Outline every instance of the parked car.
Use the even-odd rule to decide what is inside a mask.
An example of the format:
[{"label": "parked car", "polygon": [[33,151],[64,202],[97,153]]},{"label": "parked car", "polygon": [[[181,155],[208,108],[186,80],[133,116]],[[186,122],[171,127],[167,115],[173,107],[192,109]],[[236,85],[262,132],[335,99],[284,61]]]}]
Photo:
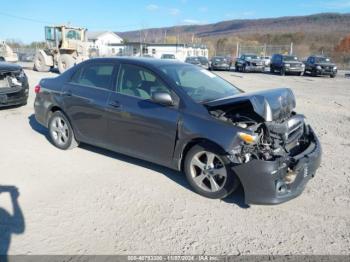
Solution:
[{"label": "parked car", "polygon": [[269,68],[270,66],[271,61],[271,57],[269,56],[262,56],[261,59],[263,61],[265,68]]},{"label": "parked car", "polygon": [[162,54],[161,57],[161,59],[176,59],[175,55],[173,54]]},{"label": "parked car", "polygon": [[238,72],[264,72],[265,70],[265,66],[263,60],[258,56],[254,54],[243,54],[235,63],[235,70]]},{"label": "parked car", "polygon": [[331,62],[330,58],[329,58],[322,56],[309,56],[305,64],[305,73],[310,74],[313,76],[324,75],[328,75],[332,78],[336,77],[337,73],[337,66],[333,63]]},{"label": "parked car", "polygon": [[190,184],[197,193],[210,198],[224,198],[236,189],[241,182],[244,189],[246,203],[275,204],[289,200],[301,194],[306,184],[315,174],[321,160],[321,149],[318,139],[310,126],[304,122],[304,116],[295,112],[295,98],[291,90],[285,88],[249,93],[245,93],[216,75],[197,66],[175,61],[134,58],[101,58],[85,61],[54,78],[43,78],[35,88],[36,96],[34,107],[36,120],[47,128],[52,144],[61,149],[69,149],[78,146],[80,142],[94,145],[159,164],[185,173]]},{"label": "parked car", "polygon": [[226,57],[219,56],[215,56],[211,58],[209,64],[209,70],[230,70],[230,64]]},{"label": "parked car", "polygon": [[191,57],[187,57],[185,60],[185,63],[193,64],[194,65],[201,66],[201,63],[198,57],[194,57],[195,56]]},{"label": "parked car", "polygon": [[20,105],[23,105],[27,104],[29,89],[28,79],[21,66],[4,62],[0,62],[0,107]]},{"label": "parked car", "polygon": [[209,61],[207,57],[203,56],[198,56],[198,58],[202,67],[206,69],[209,69]]},{"label": "parked car", "polygon": [[272,73],[276,73],[277,71],[280,75],[291,74],[296,74],[300,75],[300,76],[304,74],[305,66],[298,58],[297,56],[290,55],[274,54],[272,57],[270,67],[270,72]]}]

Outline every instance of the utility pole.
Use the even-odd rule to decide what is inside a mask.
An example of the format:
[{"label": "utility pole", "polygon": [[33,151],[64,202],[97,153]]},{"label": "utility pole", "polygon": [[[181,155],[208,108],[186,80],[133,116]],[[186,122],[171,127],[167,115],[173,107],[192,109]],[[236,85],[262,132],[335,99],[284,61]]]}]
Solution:
[{"label": "utility pole", "polygon": [[236,49],[236,57],[239,57],[239,42],[237,42]]},{"label": "utility pole", "polygon": [[166,44],[167,40],[167,31],[165,28],[164,40],[164,44]]},{"label": "utility pole", "polygon": [[291,42],[290,49],[290,55],[294,54],[293,53],[293,42]]},{"label": "utility pole", "polygon": [[141,58],[142,54],[142,34],[141,36],[142,32],[140,28],[139,35],[140,49],[140,55],[139,55]]}]

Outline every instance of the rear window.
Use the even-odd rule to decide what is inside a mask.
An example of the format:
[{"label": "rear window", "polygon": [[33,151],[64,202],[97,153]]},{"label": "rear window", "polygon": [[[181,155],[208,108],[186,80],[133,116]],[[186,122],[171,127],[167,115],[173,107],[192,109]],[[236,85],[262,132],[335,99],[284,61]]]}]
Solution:
[{"label": "rear window", "polygon": [[114,67],[114,65],[112,64],[91,64],[83,67],[77,71],[73,77],[71,82],[75,84],[86,86],[96,87],[105,89],[109,89]]}]

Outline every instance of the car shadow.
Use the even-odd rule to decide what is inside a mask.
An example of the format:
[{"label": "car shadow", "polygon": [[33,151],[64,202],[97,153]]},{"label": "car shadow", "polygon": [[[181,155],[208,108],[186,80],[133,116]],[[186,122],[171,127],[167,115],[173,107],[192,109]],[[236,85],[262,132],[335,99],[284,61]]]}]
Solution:
[{"label": "car shadow", "polygon": [[[164,175],[171,180],[176,183],[188,190],[193,191],[188,183],[184,174],[178,171],[156,164],[143,160],[132,157],[101,148],[81,143],[79,147],[85,150],[121,161],[122,161],[145,168],[155,171]],[[242,208],[248,208],[249,206],[245,204],[244,199],[244,194],[243,189],[239,186],[238,190],[223,200],[223,201],[227,203],[234,204]],[[47,129],[39,124],[36,120],[34,115],[32,115],[28,118],[29,124],[33,130],[37,132],[46,137],[46,138],[50,143],[49,135]]]},{"label": "car shadow", "polygon": [[43,126],[37,122],[37,121],[34,114],[33,114],[29,116],[28,119],[30,127],[35,131],[41,134],[42,135],[50,142],[48,129]]},{"label": "car shadow", "polygon": [[3,111],[7,110],[16,109],[21,107],[25,105],[8,105],[8,106],[6,105],[1,107],[0,108],[0,112]]},{"label": "car shadow", "polygon": [[0,185],[0,196],[7,193],[11,196],[12,215],[6,210],[0,206],[0,262],[8,262],[8,252],[11,242],[12,234],[23,234],[25,230],[25,225],[23,213],[18,202],[19,193],[17,188],[13,186],[6,186]]}]

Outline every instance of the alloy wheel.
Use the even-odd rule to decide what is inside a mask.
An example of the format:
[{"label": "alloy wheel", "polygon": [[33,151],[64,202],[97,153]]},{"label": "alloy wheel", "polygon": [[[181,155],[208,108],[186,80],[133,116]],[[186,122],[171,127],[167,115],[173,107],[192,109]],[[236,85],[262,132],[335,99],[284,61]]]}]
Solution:
[{"label": "alloy wheel", "polygon": [[226,182],[227,178],[227,172],[225,167],[223,163],[217,155],[213,153],[206,151],[201,151],[194,155],[191,161],[190,165],[191,175],[193,179],[197,186],[198,186],[203,190],[207,192],[217,192],[221,190],[224,186]]},{"label": "alloy wheel", "polygon": [[50,127],[51,136],[56,143],[62,146],[66,145],[68,143],[69,139],[69,129],[67,124],[65,120],[61,117],[58,116],[53,119],[53,120]]}]

